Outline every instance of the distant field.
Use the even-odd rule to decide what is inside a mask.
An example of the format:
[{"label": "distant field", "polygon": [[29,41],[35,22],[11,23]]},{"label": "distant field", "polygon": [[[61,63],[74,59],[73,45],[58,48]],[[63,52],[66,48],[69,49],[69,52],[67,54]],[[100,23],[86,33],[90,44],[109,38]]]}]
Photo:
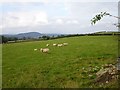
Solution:
[{"label": "distant field", "polygon": [[[90,67],[90,66],[94,68],[96,66],[100,67],[105,64],[110,63],[115,63],[116,61],[117,56],[118,52],[118,46],[117,37],[115,36],[81,36],[79,37],[74,37],[58,39],[45,41],[25,42],[22,43],[4,44],[2,48],[2,58],[3,70],[2,75],[3,83],[2,81],[3,88],[55,88],[75,88],[96,87],[100,87],[98,86],[94,86],[91,82],[96,78],[95,73],[101,68],[98,68],[98,70],[94,71],[88,73],[83,70],[84,69],[87,71]],[[35,48],[44,48],[47,43],[48,43],[52,46],[49,46],[50,50],[50,53],[48,54],[32,50]],[[66,42],[70,44],[68,46],[60,47],[53,47],[52,44],[55,43],[64,43],[62,42]],[[115,87],[116,82],[112,82],[112,83],[102,86],[105,87]],[[89,78],[89,74],[93,76]]]}]

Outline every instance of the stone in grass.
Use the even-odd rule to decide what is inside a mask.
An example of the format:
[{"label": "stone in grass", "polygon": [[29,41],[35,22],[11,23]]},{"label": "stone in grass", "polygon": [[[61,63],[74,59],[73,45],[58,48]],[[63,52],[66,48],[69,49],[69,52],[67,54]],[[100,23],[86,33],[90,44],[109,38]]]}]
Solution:
[{"label": "stone in grass", "polygon": [[106,83],[109,83],[107,80]]},{"label": "stone in grass", "polygon": [[[111,81],[118,78],[116,77],[117,73],[117,69],[114,65],[110,64],[107,64],[103,66],[96,74],[97,78],[95,79],[95,83],[106,83],[106,84]],[[103,67],[104,67],[104,68],[103,69]]]},{"label": "stone in grass", "polygon": [[89,77],[92,77],[94,75],[89,75]]}]

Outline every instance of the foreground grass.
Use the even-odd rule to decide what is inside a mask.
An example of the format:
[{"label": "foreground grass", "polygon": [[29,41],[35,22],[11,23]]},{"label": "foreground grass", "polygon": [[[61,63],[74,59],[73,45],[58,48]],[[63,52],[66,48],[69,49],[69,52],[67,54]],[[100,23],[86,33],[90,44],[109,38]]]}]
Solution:
[{"label": "foreground grass", "polygon": [[2,44],[0,44],[0,88],[2,88]]},{"label": "foreground grass", "polygon": [[[10,44],[6,44],[2,46],[3,51],[2,56],[3,54],[3,88],[55,88],[53,87],[60,88],[75,88],[93,87],[98,87],[100,86],[95,86],[90,82],[93,81],[95,77],[95,73],[100,69],[101,65],[108,63],[115,63],[116,61],[118,51],[117,44],[117,37],[113,36],[80,36],[82,37],[77,37],[65,38],[53,40],[45,41],[27,42]],[[49,46],[50,50],[49,54],[42,53],[38,51],[33,51],[34,48],[44,48],[47,43],[51,44],[56,43],[64,43],[62,42],[67,42],[70,44],[67,46],[61,47],[57,47]],[[96,70],[90,71],[87,69],[96,67],[96,66],[100,67]],[[90,78],[89,75],[93,75]],[[116,84],[116,83],[117,82],[113,83]]]}]

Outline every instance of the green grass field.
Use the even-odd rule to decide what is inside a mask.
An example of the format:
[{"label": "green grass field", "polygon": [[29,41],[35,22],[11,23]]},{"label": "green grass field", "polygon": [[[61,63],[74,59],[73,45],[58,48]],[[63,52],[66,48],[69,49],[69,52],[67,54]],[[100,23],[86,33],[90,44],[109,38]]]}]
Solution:
[{"label": "green grass field", "polygon": [[0,45],[0,88],[2,88],[2,45]]},{"label": "green grass field", "polygon": [[[2,82],[3,88],[76,88],[95,87],[100,87],[98,86],[94,86],[92,82],[95,78],[96,77],[95,73],[99,70],[102,65],[110,63],[115,63],[118,55],[118,44],[117,40],[118,40],[116,36],[82,36],[78,37],[74,37],[58,39],[53,40],[43,41],[26,42],[20,43],[4,44],[2,47],[2,68],[3,72],[2,73],[2,77],[3,81]],[[43,48],[45,47],[48,42],[52,46],[49,46],[50,50],[50,53],[48,54],[32,50],[35,48]],[[55,43],[64,43],[62,42],[66,42],[70,44],[68,46],[60,47],[53,47],[52,44]],[[103,87],[116,87],[116,82],[113,82],[107,85],[103,85]],[[96,70],[95,70],[88,72],[89,68],[92,67],[92,68],[96,67],[96,66],[100,67]],[[93,75],[90,78],[89,75]]]}]

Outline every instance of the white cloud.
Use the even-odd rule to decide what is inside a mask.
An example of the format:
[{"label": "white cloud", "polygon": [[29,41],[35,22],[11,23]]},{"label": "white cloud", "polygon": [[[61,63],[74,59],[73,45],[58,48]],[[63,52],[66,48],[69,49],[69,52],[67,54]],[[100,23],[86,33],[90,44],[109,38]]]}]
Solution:
[{"label": "white cloud", "polygon": [[59,24],[63,24],[64,23],[62,19],[56,19],[56,23]]},{"label": "white cloud", "polygon": [[[115,20],[109,17],[105,17],[94,26],[90,27],[90,20],[98,13],[102,11],[107,11],[111,13],[113,15],[117,15],[117,3],[109,3],[111,2],[105,3],[87,3],[73,2],[75,3],[68,2],[64,4],[65,3],[61,3],[51,2],[47,0],[43,0],[42,3],[19,3],[12,3],[15,4],[10,6],[12,6],[16,5],[14,9],[16,10],[10,10],[14,8],[9,9],[8,8],[3,16],[3,24],[5,25],[0,26],[0,28],[5,27],[6,27],[4,30],[5,33],[16,33],[28,31],[37,31],[45,33],[67,33],[81,33],[91,31],[101,30],[114,29],[115,29],[110,23],[109,26],[107,26],[108,24],[105,23],[111,22],[112,23],[116,21],[116,18]],[[18,9],[16,8],[20,8],[20,10],[21,11],[17,11]],[[20,7],[17,7],[17,5],[20,6]],[[53,12],[53,14],[50,13]],[[37,8],[36,5],[36,4],[37,4]],[[22,7],[23,5],[23,8],[21,8]],[[54,10],[52,9],[55,8]],[[60,15],[59,13],[60,11]],[[1,21],[0,23],[1,25]],[[62,28],[61,26],[62,24]],[[31,6],[33,7],[30,7]]]},{"label": "white cloud", "polygon": [[63,19],[58,18],[58,20],[57,18],[55,24],[65,24],[63,25],[68,24],[79,24],[79,21],[74,19],[69,18],[68,17],[66,21],[66,18],[61,18]]},{"label": "white cloud", "polygon": [[6,28],[11,27],[23,27],[28,26],[43,25],[48,24],[48,20],[47,15],[45,12],[41,11],[37,12],[10,12],[6,14],[5,15],[3,18],[3,24]]},{"label": "white cloud", "polygon": [[49,2],[118,2],[120,0],[1,0],[0,2],[46,2],[44,3]]},{"label": "white cloud", "polygon": [[83,25],[83,24],[79,26],[82,28],[90,27],[90,25]]},{"label": "white cloud", "polygon": [[80,23],[76,20],[71,21],[75,24],[79,24]]},{"label": "white cloud", "polygon": [[79,24],[79,21],[77,20],[68,20],[67,19],[66,24]]},{"label": "white cloud", "polygon": [[2,30],[3,26],[1,24],[0,26],[0,34],[2,34]]},{"label": "white cloud", "polygon": [[69,20],[65,22],[68,24],[71,24],[72,22],[73,21]]}]

